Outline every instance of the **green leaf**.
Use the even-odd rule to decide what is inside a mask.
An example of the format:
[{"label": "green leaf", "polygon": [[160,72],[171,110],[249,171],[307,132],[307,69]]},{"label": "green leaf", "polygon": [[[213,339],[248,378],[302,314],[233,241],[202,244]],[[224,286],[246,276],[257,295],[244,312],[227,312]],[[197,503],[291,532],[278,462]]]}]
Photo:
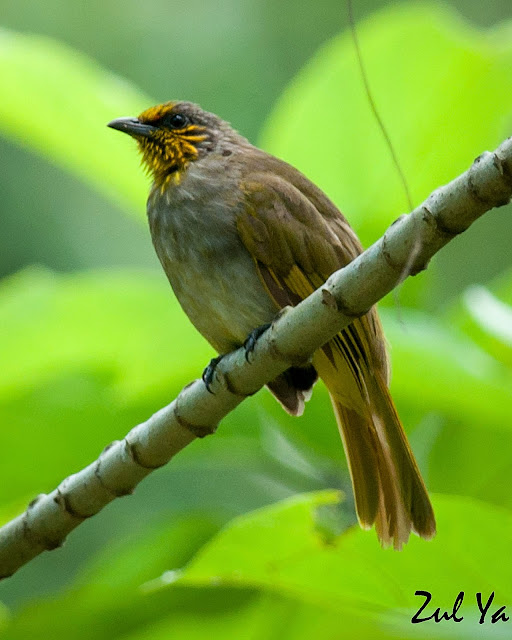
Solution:
[{"label": "green leaf", "polygon": [[44,640],[49,637],[83,640],[167,640],[172,637],[182,640],[201,640],[207,637],[240,640],[258,640],[270,638],[286,638],[290,640],[309,640],[321,629],[335,637],[340,625],[339,613],[275,594],[253,589],[225,588],[178,587],[170,591],[147,594],[140,591],[131,593],[129,597],[110,598],[104,603],[92,601],[80,591],[74,591],[67,596],[45,601],[18,614],[0,635],[1,640]]},{"label": "green leaf", "polygon": [[26,639],[37,640],[49,637],[99,640],[117,638],[131,639],[188,638],[204,638],[207,634],[213,637],[258,639],[276,637],[289,637],[295,640],[309,639],[319,624],[325,629],[338,627],[338,617],[335,613],[282,596],[253,589],[184,587],[166,591],[149,589],[145,582],[170,566],[182,566],[219,527],[204,518],[189,517],[180,521],[159,526],[139,539],[133,534],[98,556],[93,565],[79,577],[78,584],[68,592],[30,605],[14,615],[0,635],[3,640]]},{"label": "green leaf", "polygon": [[[48,490],[64,476],[89,463],[111,439],[122,437],[128,430],[176,395],[186,383],[199,375],[211,352],[181,311],[163,278],[135,272],[99,273],[63,276],[31,269],[5,281],[0,289],[0,321],[10,339],[1,342],[0,401],[0,422],[10,428],[0,428],[0,450],[11,454],[1,456],[4,480],[0,492],[4,499],[15,500]],[[508,409],[512,402],[510,373],[506,376],[501,366],[457,332],[444,329],[431,316],[402,312],[402,325],[390,313],[384,315],[388,338],[393,346],[393,395],[408,431],[430,416],[436,417],[441,427],[429,430],[422,446],[427,453],[422,465],[432,487],[441,492],[451,491],[485,498],[494,482],[490,500],[509,505],[511,500],[505,484],[495,482],[496,473],[508,474],[512,432]],[[174,464],[184,467],[200,464],[204,472],[213,475],[243,472],[256,474],[270,500],[288,495],[291,489],[308,490],[329,485],[346,465],[339,436],[325,390],[319,385],[301,420],[286,415],[265,390],[227,417],[217,435],[184,452]],[[350,495],[347,471],[338,481]],[[472,472],[475,459],[480,461],[479,474]],[[482,447],[486,439],[500,447]]]},{"label": "green leaf", "polygon": [[[184,386],[199,375],[213,353],[179,308],[163,275],[126,270],[62,275],[31,268],[0,283],[0,324],[3,330],[0,342],[0,460],[2,471],[0,498],[11,505],[3,520],[16,516],[36,494],[53,490],[62,479],[91,463],[110,441],[124,437],[129,430],[175,398]],[[263,420],[258,398],[249,400],[226,418],[215,437],[202,440],[184,450],[169,467],[148,477],[130,501],[118,501],[71,536],[60,561],[52,554],[41,557],[1,587],[7,592],[6,601],[25,599],[45,589],[54,589],[66,581],[88,556],[125,530],[139,530],[163,513],[212,512],[222,523],[240,512],[283,498],[296,491],[315,488],[320,485],[288,471],[270,458],[260,444],[260,430]]]},{"label": "green leaf", "polygon": [[[236,518],[202,547],[181,572],[174,571],[178,563],[205,535],[205,523],[188,521],[159,529],[136,544],[129,540],[105,562],[99,557],[97,565],[79,580],[86,584],[56,598],[44,600],[17,613],[0,637],[4,640],[41,639],[48,637],[72,637],[78,640],[105,640],[113,638],[159,640],[170,637],[197,639],[207,636],[229,638],[304,640],[313,637],[354,638],[495,638],[498,627],[479,627],[474,594],[481,591],[485,600],[494,590],[496,607],[511,602],[510,565],[504,561],[509,548],[512,513],[469,499],[451,496],[436,496],[434,501],[438,522],[438,535],[430,543],[413,537],[401,553],[381,549],[373,532],[365,532],[355,527],[327,540],[319,524],[318,510],[340,500],[337,492],[321,492],[299,496]],[[414,626],[409,621],[424,600],[414,595],[416,590],[430,590],[435,603],[428,612],[438,605],[449,610],[460,590],[465,592],[463,624],[454,626],[431,623]],[[166,563],[172,571],[138,589],[138,581]]]},{"label": "green leaf", "polygon": [[[358,27],[361,49],[375,99],[409,181],[414,201],[418,204],[433,189],[463,171],[477,154],[501,141],[507,116],[512,112],[508,100],[508,88],[512,75],[512,47],[504,31],[486,32],[472,27],[452,12],[435,5],[413,3],[390,6],[367,19]],[[266,148],[301,168],[341,206],[350,212],[350,219],[365,241],[373,240],[407,204],[388,150],[368,105],[350,34],[346,33],[326,45],[298,75],[283,95],[269,119],[262,138]]]},{"label": "green leaf", "polygon": [[170,518],[162,524],[152,524],[145,529],[142,538],[140,534],[130,533],[121,540],[117,540],[105,550],[96,554],[92,562],[79,577],[77,583],[81,590],[81,596],[102,606],[106,605],[108,601],[119,601],[121,595],[129,595],[170,565],[179,567],[190,560],[194,553],[218,531],[220,524],[214,517],[200,516],[193,513],[191,509],[187,515]]},{"label": "green leaf", "polygon": [[[374,535],[355,527],[340,535],[334,543],[326,544],[317,528],[315,515],[319,504],[336,499],[333,493],[322,493],[302,495],[237,518],[202,549],[179,576],[172,574],[170,584],[180,586],[255,587],[328,608],[349,615],[345,633],[358,631],[349,612],[358,612],[373,623],[375,633],[383,631],[397,637],[432,637],[434,623],[426,624],[413,635],[410,619],[423,601],[414,595],[416,590],[427,590],[434,594],[436,606],[450,607],[460,590],[467,593],[464,615],[468,617],[464,631],[478,622],[474,593],[481,591],[486,599],[495,590],[497,603],[508,604],[512,598],[510,565],[503,560],[507,557],[512,527],[512,513],[466,498],[437,495],[434,501],[438,522],[438,535],[430,542],[413,537],[401,553],[381,549]],[[164,573],[160,583],[164,587],[167,577]]]},{"label": "green leaf", "polygon": [[429,487],[434,491],[472,496],[512,508],[512,499],[505,480],[512,472],[512,460],[509,453],[512,448],[512,421],[510,417],[512,402],[512,372],[488,354],[454,326],[447,328],[434,317],[416,312],[402,311],[400,322],[390,310],[382,314],[387,337],[390,342],[393,366],[391,390],[404,425],[411,432],[411,442],[416,451],[415,435],[420,438],[421,466]]},{"label": "green leaf", "polygon": [[3,365],[0,374],[0,398],[37,381],[48,379],[64,369],[80,370],[83,366],[100,367],[112,373],[116,393],[120,398],[135,397],[146,389],[167,383],[170,376],[186,382],[188,376],[200,373],[202,358],[207,358],[211,350],[184,315],[164,277],[149,271],[100,271],[78,274],[62,275],[36,268],[28,269],[2,281],[0,285],[0,320],[7,336],[1,343]]},{"label": "green leaf", "polygon": [[[3,481],[0,486],[2,500],[30,499],[39,492],[50,490],[64,477],[90,463],[112,439],[123,437],[131,428],[174,399],[184,386],[199,376],[213,353],[183,313],[163,276],[149,272],[123,271],[100,271],[83,274],[61,275],[39,269],[30,269],[4,280],[0,285],[0,324],[4,331],[0,344],[0,454]],[[218,478],[217,483],[236,495],[237,508],[277,499],[289,494],[298,480],[273,461],[258,440],[265,421],[260,393],[257,398],[249,399],[225,419],[217,435],[183,451],[171,467],[191,471],[199,464],[202,477]],[[205,492],[197,482],[189,483],[188,504],[195,504],[194,490],[203,505]],[[247,482],[254,478],[245,498],[236,492],[243,491],[240,476]],[[220,496],[215,504],[229,516],[233,513]],[[299,478],[299,490],[317,488],[307,479]],[[212,486],[208,501],[216,500]],[[176,495],[172,503],[181,502]]]},{"label": "green leaf", "polygon": [[107,128],[106,124],[114,118],[127,115],[135,115],[154,102],[125,80],[104,69],[96,62],[68,46],[42,36],[23,34],[0,29],[0,84],[2,88],[2,99],[0,103],[0,132],[39,153],[88,182],[102,193],[141,217],[147,192],[147,183],[140,170],[134,141]]},{"label": "green leaf", "polygon": [[474,286],[467,289],[464,293],[461,300],[448,311],[447,316],[448,321],[458,326],[479,345],[498,360],[512,370],[512,272],[507,272],[490,284],[488,288],[481,286]]},{"label": "green leaf", "polygon": [[502,302],[484,287],[475,287],[466,290],[465,303],[469,312],[479,326],[491,336],[492,336],[504,347],[512,348],[512,307]]},{"label": "green leaf", "polygon": [[512,400],[512,376],[502,365],[487,354],[456,328],[448,328],[431,315],[409,310],[401,310],[399,319],[392,310],[383,310],[381,314],[391,349],[392,365],[392,381],[391,388],[399,403],[405,402],[410,408],[420,413],[435,412],[453,420],[463,420],[468,427],[495,427],[507,430],[511,428],[508,408]]},{"label": "green leaf", "polygon": [[[206,637],[239,640],[285,639],[294,640],[309,640],[318,636],[319,630],[328,637],[339,638],[340,619],[338,614],[288,598],[279,595],[256,591],[230,590],[221,590],[195,587],[196,597],[193,605],[174,612],[141,630],[127,636],[123,636],[124,640],[167,640],[172,637],[188,640],[202,640]],[[219,602],[222,593],[225,600],[222,606]],[[212,606],[216,595],[216,612]],[[193,598],[193,589],[189,589],[189,596]]]},{"label": "green leaf", "polygon": [[[360,46],[373,97],[404,171],[415,204],[419,204],[431,191],[464,171],[483,150],[495,147],[508,132],[512,112],[508,90],[512,79],[512,49],[509,24],[494,30],[484,31],[471,26],[450,10],[437,4],[400,3],[390,5],[366,19],[358,27]],[[350,32],[346,32],[325,45],[291,83],[280,99],[268,120],[261,139],[264,148],[299,168],[337,203],[366,245],[374,241],[397,216],[408,209],[403,187],[366,95]],[[402,296],[411,299],[417,295],[427,302],[426,287],[434,275],[432,268],[420,278],[407,283]]]},{"label": "green leaf", "polygon": [[[455,326],[448,326],[432,315],[406,309],[398,311],[383,309],[381,315],[390,349],[392,365],[391,391],[401,419],[408,434],[430,488],[439,492],[473,496],[512,508],[512,499],[505,478],[512,473],[512,421],[510,417],[512,402],[512,372],[484,351]],[[287,416],[269,395],[261,393],[255,398],[265,410],[267,430],[274,423],[282,435],[290,440],[325,485],[337,478],[349,496],[352,492],[346,476],[339,477],[346,464],[338,431],[325,389],[320,382],[315,388],[312,400],[307,405],[304,415],[299,419]],[[262,445],[281,458],[283,467],[290,455],[265,438]]]},{"label": "green leaf", "polygon": [[95,272],[79,275],[57,275],[47,271],[31,269],[4,280],[0,287],[0,324],[3,330],[0,346],[0,445],[3,480],[0,491],[3,500],[51,489],[54,482],[92,461],[113,438],[123,437],[130,428],[175,397],[183,386],[199,375],[210,354],[210,349],[197,333],[179,308],[164,278],[151,273],[121,272]]}]

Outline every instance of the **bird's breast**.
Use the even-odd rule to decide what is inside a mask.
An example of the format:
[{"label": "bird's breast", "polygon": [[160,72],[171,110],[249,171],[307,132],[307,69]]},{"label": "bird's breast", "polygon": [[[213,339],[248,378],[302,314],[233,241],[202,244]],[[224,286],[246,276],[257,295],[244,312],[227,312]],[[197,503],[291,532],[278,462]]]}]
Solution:
[{"label": "bird's breast", "polygon": [[153,242],[158,256],[179,302],[194,325],[218,352],[227,352],[241,345],[252,329],[271,320],[277,310],[267,294],[259,278],[252,258],[240,240],[236,226],[236,218],[241,204],[237,198],[235,188],[225,190],[215,185],[201,185],[186,181],[181,185],[162,193],[153,191],[148,202],[148,215]]}]

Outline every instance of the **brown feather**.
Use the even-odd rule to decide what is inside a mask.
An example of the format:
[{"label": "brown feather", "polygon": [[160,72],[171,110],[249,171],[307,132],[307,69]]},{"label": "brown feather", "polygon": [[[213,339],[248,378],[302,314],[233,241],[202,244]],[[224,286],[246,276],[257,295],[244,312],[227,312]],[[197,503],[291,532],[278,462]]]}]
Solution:
[{"label": "brown feather", "polygon": [[[383,333],[376,311],[372,309],[367,315],[356,320],[314,355],[313,364],[329,390],[347,458],[353,485],[358,519],[362,526],[369,529],[374,523],[381,543],[400,549],[412,531],[427,539],[435,535],[435,520],[426,489],[387,388],[388,364]],[[240,238],[253,257],[264,286],[277,306],[294,305],[309,295],[335,271],[353,260],[362,250],[357,238],[345,219],[321,191],[289,165],[265,156],[265,163],[258,163],[259,171],[249,163],[247,174],[251,176],[240,185],[247,201],[236,221]],[[270,171],[261,172],[261,165]],[[279,398],[279,388],[273,390]]]},{"label": "brown feather", "polygon": [[[336,270],[352,261],[363,249],[345,218],[321,190],[293,167],[254,147],[225,121],[191,103],[175,102],[145,110],[136,121],[124,119],[123,130],[136,138],[154,182],[148,202],[148,215],[154,246],[168,278],[185,312],[202,335],[221,353],[239,347],[253,329],[271,321],[278,309],[298,303],[324,282]],[[348,459],[359,520],[364,527],[375,525],[381,542],[400,548],[413,530],[427,539],[435,533],[435,522],[428,496],[387,388],[388,368],[384,337],[375,308],[356,320],[314,354],[313,364],[290,368],[268,386],[289,412],[299,415],[319,372],[329,390]],[[178,114],[182,120],[180,127],[171,121]]]}]

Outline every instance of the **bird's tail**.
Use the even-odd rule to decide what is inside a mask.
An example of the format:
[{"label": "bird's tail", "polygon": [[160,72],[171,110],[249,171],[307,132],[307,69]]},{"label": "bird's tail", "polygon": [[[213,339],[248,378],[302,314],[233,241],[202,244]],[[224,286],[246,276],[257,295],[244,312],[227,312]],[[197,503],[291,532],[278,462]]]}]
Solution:
[{"label": "bird's tail", "polygon": [[406,543],[412,530],[423,538],[430,539],[436,534],[435,518],[428,494],[387,387],[386,381],[381,372],[360,368],[344,356],[339,337],[316,353],[313,363],[329,391],[346,454],[354,491],[358,519],[362,528],[371,528],[374,523],[381,544],[399,549]]}]

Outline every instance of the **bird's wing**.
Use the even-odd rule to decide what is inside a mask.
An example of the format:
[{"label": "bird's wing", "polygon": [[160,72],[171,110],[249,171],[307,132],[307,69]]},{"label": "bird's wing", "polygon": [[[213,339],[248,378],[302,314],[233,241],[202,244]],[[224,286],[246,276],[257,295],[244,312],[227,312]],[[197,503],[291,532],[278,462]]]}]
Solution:
[{"label": "bird's wing", "polygon": [[[291,174],[300,187],[294,185],[290,180],[268,172],[260,174],[254,172],[249,179],[244,180],[241,185],[245,200],[243,209],[237,219],[237,226],[241,240],[255,261],[259,274],[269,294],[278,306],[295,305],[321,286],[333,272],[346,265],[361,253],[362,248],[357,237],[343,216],[324,194],[297,172]],[[387,381],[387,364],[382,329],[376,313],[373,309],[367,316],[357,319],[335,338],[331,347],[339,351],[356,381],[361,377],[360,367],[364,364],[380,371]]]},{"label": "bird's wing", "polygon": [[[393,544],[398,549],[407,541],[411,529],[427,539],[435,533],[435,522],[428,495],[387,388],[387,364],[384,338],[375,309],[355,321],[315,353],[313,363],[329,390],[346,452],[353,484],[358,517],[363,528],[375,523],[380,540],[385,545]],[[278,306],[295,305],[321,286],[332,273],[354,259],[362,250],[357,238],[339,211],[317,188],[287,165],[279,165],[262,174],[254,171],[240,184],[245,199],[236,223],[241,240],[253,258],[262,281],[268,293]]]}]

